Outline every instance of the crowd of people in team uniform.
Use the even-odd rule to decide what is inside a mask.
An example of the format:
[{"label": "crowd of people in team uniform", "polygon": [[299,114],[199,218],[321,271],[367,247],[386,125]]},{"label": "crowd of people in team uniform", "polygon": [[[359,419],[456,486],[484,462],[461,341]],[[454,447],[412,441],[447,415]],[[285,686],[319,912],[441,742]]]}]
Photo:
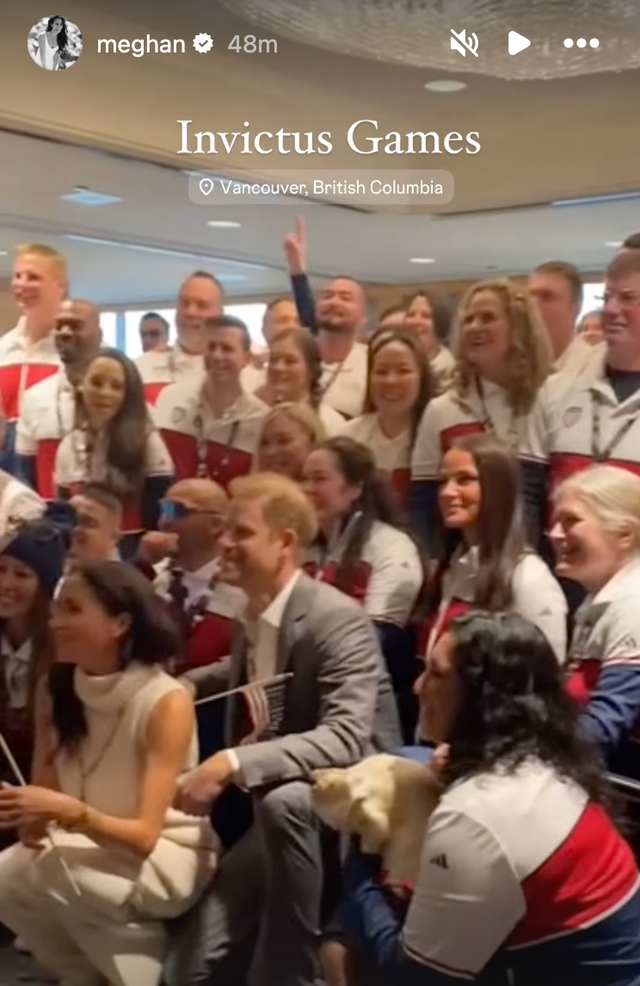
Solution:
[{"label": "crowd of people in team uniform", "polygon": [[[103,344],[98,307],[72,295],[63,256],[34,243],[18,249],[12,278],[20,322],[0,338],[0,392],[4,417],[0,477],[0,738],[2,748],[0,920],[63,986],[243,986],[442,986],[462,978],[493,986],[534,986],[546,976],[573,986],[628,986],[640,982],[640,838],[631,809],[614,801],[608,773],[640,780],[640,235],[631,236],[608,265],[602,308],[581,318],[583,287],[579,270],[563,260],[542,263],[527,279],[479,281],[451,313],[425,288],[368,324],[364,288],[350,277],[336,277],[313,296],[301,226],[283,244],[293,289],[266,306],[263,352],[256,352],[246,324],[226,312],[222,288],[212,272],[196,271],[178,288],[175,345],[165,319],[151,312],[140,323],[144,353],[137,361]],[[439,786],[440,800],[426,828],[419,870],[402,900],[389,893],[379,859],[335,836],[315,813],[311,795],[315,771],[350,766],[375,751],[421,760]]]}]

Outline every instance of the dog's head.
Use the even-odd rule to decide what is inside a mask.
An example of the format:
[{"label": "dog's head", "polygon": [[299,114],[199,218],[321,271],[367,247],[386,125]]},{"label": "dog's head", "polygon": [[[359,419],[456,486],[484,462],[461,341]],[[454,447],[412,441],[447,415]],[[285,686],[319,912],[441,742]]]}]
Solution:
[{"label": "dog's head", "polygon": [[372,757],[355,766],[344,769],[332,769],[317,771],[314,775],[314,786],[312,790],[312,799],[315,810],[325,823],[340,831],[360,836],[363,850],[369,853],[380,854],[383,850],[390,836],[390,812],[394,791],[393,777],[381,758]]}]

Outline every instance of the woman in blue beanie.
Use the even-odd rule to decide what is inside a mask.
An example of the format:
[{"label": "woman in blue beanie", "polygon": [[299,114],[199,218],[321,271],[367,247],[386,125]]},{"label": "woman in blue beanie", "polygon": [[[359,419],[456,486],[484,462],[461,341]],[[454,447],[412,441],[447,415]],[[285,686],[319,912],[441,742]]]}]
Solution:
[{"label": "woman in blue beanie", "polygon": [[[48,670],[53,658],[53,650],[49,624],[50,601],[62,573],[65,557],[64,542],[58,529],[49,523],[35,522],[24,526],[0,543],[0,727],[25,777],[30,773],[33,744],[33,708],[36,683]],[[0,768],[0,779],[15,781],[8,764],[3,762]]]}]

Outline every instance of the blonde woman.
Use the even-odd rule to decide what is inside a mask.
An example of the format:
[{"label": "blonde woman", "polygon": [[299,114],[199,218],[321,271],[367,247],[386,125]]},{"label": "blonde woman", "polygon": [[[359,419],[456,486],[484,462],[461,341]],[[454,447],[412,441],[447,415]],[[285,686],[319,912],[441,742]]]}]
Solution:
[{"label": "blonde woman", "polygon": [[450,389],[429,403],[419,427],[412,457],[412,482],[411,497],[414,522],[433,548],[437,519],[437,499],[438,479],[442,457],[455,439],[470,434],[485,432],[493,433],[517,453],[524,447],[527,423],[541,386],[549,374],[552,363],[552,353],[547,333],[539,315],[524,292],[508,279],[480,281],[471,288],[461,303],[457,314],[452,347],[456,362],[454,381]]},{"label": "blonde woman", "polygon": [[328,437],[322,420],[309,404],[302,402],[295,403],[291,402],[276,405],[265,418],[259,440],[256,462],[257,471],[275,473],[286,476],[296,482],[302,481],[304,463],[311,451]]},{"label": "blonde woman", "polygon": [[601,750],[613,771],[640,779],[640,593],[640,478],[625,470],[610,466],[596,465],[576,474],[559,485],[554,494],[551,537],[556,553],[556,574],[580,584],[588,594],[576,614],[575,625],[569,652],[569,691],[584,707],[582,718],[583,731]]}]

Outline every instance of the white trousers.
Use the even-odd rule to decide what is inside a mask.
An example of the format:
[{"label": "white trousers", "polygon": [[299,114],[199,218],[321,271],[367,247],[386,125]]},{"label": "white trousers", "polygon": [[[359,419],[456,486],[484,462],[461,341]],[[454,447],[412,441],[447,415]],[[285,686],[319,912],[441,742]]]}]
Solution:
[{"label": "white trousers", "polygon": [[74,843],[65,847],[64,854],[81,890],[80,897],[75,893],[56,853],[46,849],[40,853],[18,844],[0,853],[0,920],[27,944],[36,960],[68,986],[91,986],[105,980],[112,986],[159,986],[166,944],[166,933],[163,921],[139,919],[128,902],[127,887],[131,890],[134,885],[131,875],[139,864],[110,852],[85,838],[58,833],[57,843]]}]

